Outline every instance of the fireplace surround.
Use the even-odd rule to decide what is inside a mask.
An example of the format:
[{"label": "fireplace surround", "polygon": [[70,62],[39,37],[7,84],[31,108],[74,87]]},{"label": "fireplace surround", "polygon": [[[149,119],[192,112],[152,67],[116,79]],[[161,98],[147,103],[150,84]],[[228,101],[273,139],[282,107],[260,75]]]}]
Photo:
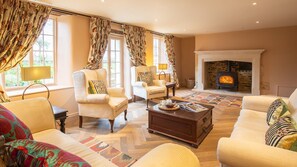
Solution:
[{"label": "fireplace surround", "polygon": [[229,61],[233,61],[248,62],[252,63],[252,83],[251,94],[254,95],[260,95],[260,65],[261,55],[264,51],[264,49],[258,49],[254,50],[233,50],[211,51],[195,51],[195,87],[198,91],[202,91],[205,90],[206,83],[205,68],[205,62],[223,61],[227,60]]}]

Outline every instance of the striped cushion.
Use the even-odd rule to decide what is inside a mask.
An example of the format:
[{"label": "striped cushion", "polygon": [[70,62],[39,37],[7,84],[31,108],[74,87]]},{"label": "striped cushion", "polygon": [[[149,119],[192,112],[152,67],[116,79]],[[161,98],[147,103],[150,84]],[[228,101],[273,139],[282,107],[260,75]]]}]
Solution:
[{"label": "striped cushion", "polygon": [[294,126],[291,121],[293,119],[290,117],[281,117],[277,122],[270,126],[270,127],[267,131],[265,137],[265,143],[268,145],[281,148],[290,150],[295,151],[297,151],[297,130]]},{"label": "striped cushion", "polygon": [[87,81],[89,82],[89,89],[88,87],[89,94],[107,94],[107,89],[105,85],[104,81],[100,80],[91,80]]},{"label": "striped cushion", "polygon": [[267,112],[267,120],[266,120],[268,125],[271,125],[275,123],[279,118],[280,117],[287,116],[291,115],[290,114],[287,104],[280,98],[279,98],[275,100],[270,106]]}]

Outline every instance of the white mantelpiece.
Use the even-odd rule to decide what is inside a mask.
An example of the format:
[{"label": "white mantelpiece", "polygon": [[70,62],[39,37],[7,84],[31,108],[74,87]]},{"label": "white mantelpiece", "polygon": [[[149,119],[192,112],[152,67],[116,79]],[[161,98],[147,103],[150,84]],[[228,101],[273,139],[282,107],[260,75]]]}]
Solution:
[{"label": "white mantelpiece", "polygon": [[234,50],[212,51],[195,51],[195,83],[195,88],[199,91],[204,90],[206,80],[205,79],[205,62],[220,61],[228,60],[231,61],[252,62],[252,92],[250,92],[254,95],[260,95],[260,63],[261,55],[264,51],[264,49],[258,49],[256,50]]}]

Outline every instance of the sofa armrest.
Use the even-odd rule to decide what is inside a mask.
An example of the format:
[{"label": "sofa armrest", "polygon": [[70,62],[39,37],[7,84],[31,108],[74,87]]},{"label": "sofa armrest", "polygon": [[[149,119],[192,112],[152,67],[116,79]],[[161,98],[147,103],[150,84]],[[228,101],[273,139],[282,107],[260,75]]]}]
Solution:
[{"label": "sofa armrest", "polygon": [[169,143],[158,146],[146,154],[133,164],[132,167],[183,167],[181,166],[188,167],[198,167],[200,166],[199,161],[196,155],[191,151],[185,147],[175,144]]},{"label": "sofa armrest", "polygon": [[[272,96],[245,96],[243,97],[242,108],[245,109],[254,110],[262,112],[267,112],[269,107],[272,103],[275,100],[280,97]],[[286,98],[282,97],[282,98],[288,105],[288,98]]]},{"label": "sofa armrest", "polygon": [[6,103],[2,103],[2,105],[11,111],[22,121],[26,124],[33,134],[34,133],[35,133],[49,129],[55,129],[56,125],[54,116],[51,104],[50,103],[46,98],[42,98],[40,97],[38,98],[34,98],[22,100],[14,101]]},{"label": "sofa armrest", "polygon": [[109,101],[109,95],[105,94],[90,94],[85,97],[83,98],[78,98],[75,100],[79,103],[84,104],[105,104],[106,102],[106,105]]},{"label": "sofa armrest", "polygon": [[107,88],[108,95],[112,96],[113,97],[126,97],[125,94],[125,89],[123,88]]},{"label": "sofa armrest", "polygon": [[141,87],[146,88],[147,87],[147,83],[140,81],[132,83],[132,86],[135,87]]},{"label": "sofa armrest", "polygon": [[166,84],[165,80],[153,80],[153,84],[156,86],[166,86]]},{"label": "sofa armrest", "polygon": [[217,155],[219,160],[221,164],[228,166],[235,166],[248,167],[255,166],[268,167],[293,166],[297,166],[297,162],[296,160],[297,154],[296,152],[283,149],[270,146],[263,144],[246,141],[236,139],[226,138],[224,137],[219,140],[218,145]]}]

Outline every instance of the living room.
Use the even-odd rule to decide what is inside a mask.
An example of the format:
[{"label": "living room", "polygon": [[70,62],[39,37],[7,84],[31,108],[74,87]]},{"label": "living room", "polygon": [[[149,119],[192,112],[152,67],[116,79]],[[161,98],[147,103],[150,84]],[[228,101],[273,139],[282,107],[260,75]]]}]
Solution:
[{"label": "living room", "polygon": [[[1,18],[0,45],[2,68],[1,73],[3,92],[1,99],[10,99],[2,105],[9,109],[27,125],[32,132],[38,132],[30,122],[35,120],[18,111],[26,106],[24,102],[41,108],[31,110],[49,110],[48,105],[52,106],[57,120],[54,126],[58,130],[64,131],[69,141],[73,139],[88,148],[100,143],[110,149],[105,158],[111,166],[153,166],[175,166],[184,166],[266,166],[295,166],[296,162],[275,160],[279,156],[295,157],[294,152],[265,145],[265,133],[270,128],[266,125],[249,123],[244,120],[264,117],[257,112],[266,113],[270,105],[277,97],[281,97],[292,113],[292,117],[296,120],[293,112],[296,108],[297,75],[294,71],[297,51],[295,45],[297,37],[297,13],[293,6],[297,5],[294,0],[252,1],[248,0],[240,1],[230,0],[223,3],[219,1],[208,2],[200,1],[148,1],[140,2],[135,0],[115,2],[111,0],[91,0],[87,2],[69,2],[65,0],[28,0],[7,1],[1,0]],[[98,99],[83,97],[83,87],[88,90],[92,86],[80,84],[98,79],[95,75],[105,80],[107,94]],[[255,142],[258,147],[271,153],[269,162],[258,160],[268,154],[259,153],[258,158],[249,154],[257,154],[247,151],[239,155],[242,148],[237,145],[255,146],[243,140],[238,143],[237,139],[248,138],[243,132],[250,135],[260,135]],[[188,115],[183,113],[177,117],[177,112],[186,106],[183,102],[195,103],[207,110],[206,115]],[[147,88],[142,90],[139,84],[139,73],[149,72],[156,86],[164,85],[155,92]],[[36,13],[43,16],[34,32],[16,21],[19,13],[23,13],[23,17],[28,17],[27,23],[37,18],[28,18]],[[35,66],[46,66],[46,78],[30,79],[24,69],[29,69]],[[165,125],[164,116],[152,114],[157,110],[156,106],[171,102],[181,108],[173,111],[159,109],[172,121]],[[120,106],[100,105],[96,108],[92,104],[121,98]],[[236,139],[233,143],[239,151],[224,149],[230,140],[220,138]],[[8,41],[10,34],[17,36],[11,39],[17,47],[19,42],[23,44],[21,50]],[[191,131],[197,131],[194,141],[180,136],[195,133]],[[23,31],[31,38],[23,41],[17,39]],[[256,125],[265,132],[257,133],[251,131]],[[158,152],[158,147],[166,143],[174,143],[175,145],[166,146]],[[161,163],[157,165],[147,160],[154,157]],[[201,121],[205,124],[201,131],[188,128],[196,126],[201,129]],[[119,158],[109,157],[115,149]],[[30,12],[21,11],[30,3]],[[167,126],[162,130],[152,123],[161,123],[157,126]],[[42,122],[46,115],[37,114]],[[178,117],[187,120],[180,124],[181,120],[174,120]],[[92,73],[98,69],[106,69],[102,72]],[[170,156],[177,158],[169,164]],[[98,164],[87,160],[93,167]],[[11,58],[12,48],[17,50]],[[100,111],[105,111],[101,116],[95,113]],[[116,111],[110,115],[109,108]],[[246,110],[254,112],[250,116]],[[178,151],[186,153],[179,156]],[[40,101],[40,97],[48,98]],[[19,26],[19,32],[14,29]],[[36,114],[28,111],[29,115]],[[98,83],[94,83],[95,90]],[[248,158],[244,161],[243,155]],[[231,156],[239,161],[232,160]],[[248,161],[246,164],[237,164]],[[94,100],[91,105],[87,103]],[[256,143],[263,140],[261,144]]]}]

